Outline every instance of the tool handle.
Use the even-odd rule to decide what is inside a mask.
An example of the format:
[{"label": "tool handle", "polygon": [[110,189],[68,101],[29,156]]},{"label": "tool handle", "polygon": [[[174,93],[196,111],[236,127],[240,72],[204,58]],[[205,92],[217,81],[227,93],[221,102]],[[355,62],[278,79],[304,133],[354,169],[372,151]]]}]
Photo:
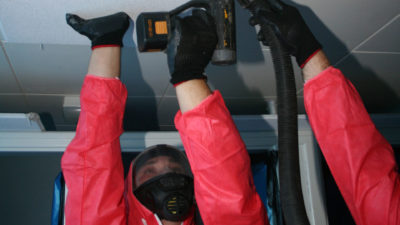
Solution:
[{"label": "tool handle", "polygon": [[235,13],[234,0],[210,0],[210,13],[214,18],[216,25],[216,29],[218,38],[218,42],[212,58],[211,63],[217,65],[228,65],[236,63],[236,40],[235,17]]}]

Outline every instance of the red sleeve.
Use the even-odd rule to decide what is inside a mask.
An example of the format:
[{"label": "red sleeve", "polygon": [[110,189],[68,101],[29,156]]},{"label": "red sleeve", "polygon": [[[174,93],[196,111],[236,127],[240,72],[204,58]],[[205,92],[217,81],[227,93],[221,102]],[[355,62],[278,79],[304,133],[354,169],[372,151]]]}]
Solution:
[{"label": "red sleeve", "polygon": [[119,137],[123,131],[122,126],[123,115],[127,93],[126,89],[122,83],[116,79],[101,78],[89,75],[85,79],[83,85],[80,98],[81,102],[81,111],[77,128],[76,135],[67,148],[62,158],[62,168],[68,190],[67,200],[65,210],[66,225],[125,225],[125,205],[123,197],[124,185],[123,169],[120,148]]},{"label": "red sleeve", "polygon": [[249,156],[244,144],[233,122],[220,93],[216,91],[199,105],[194,109],[183,114],[179,111],[175,119],[176,126],[179,131],[194,174],[195,194],[196,199],[204,224],[213,225],[227,224],[250,225],[269,224],[265,209],[256,191],[253,181],[251,173]]},{"label": "red sleeve", "polygon": [[372,122],[366,110],[358,93],[352,84],[342,74],[338,69],[330,67],[319,75],[306,83],[304,89],[304,98],[306,109],[311,125],[324,156],[339,188],[357,224],[362,225],[395,225],[400,224],[400,181],[393,151],[390,145],[378,131]]}]

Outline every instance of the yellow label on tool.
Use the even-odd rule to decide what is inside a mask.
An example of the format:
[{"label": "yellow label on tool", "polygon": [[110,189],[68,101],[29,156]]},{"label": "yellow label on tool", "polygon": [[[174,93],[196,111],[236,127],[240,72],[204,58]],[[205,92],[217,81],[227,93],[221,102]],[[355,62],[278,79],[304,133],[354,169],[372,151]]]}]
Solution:
[{"label": "yellow label on tool", "polygon": [[155,32],[157,35],[168,34],[167,23],[166,21],[156,21],[155,24]]},{"label": "yellow label on tool", "polygon": [[154,34],[153,33],[152,20],[150,19],[147,20],[148,26],[148,33],[150,38],[152,38]]}]

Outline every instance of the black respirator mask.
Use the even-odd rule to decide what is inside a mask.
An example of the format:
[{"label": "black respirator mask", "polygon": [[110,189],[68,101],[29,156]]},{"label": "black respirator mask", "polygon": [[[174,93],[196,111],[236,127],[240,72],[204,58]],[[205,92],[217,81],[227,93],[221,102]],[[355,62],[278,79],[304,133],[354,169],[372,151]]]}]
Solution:
[{"label": "black respirator mask", "polygon": [[157,214],[160,219],[164,219],[170,221],[183,221],[188,217],[193,207],[194,201],[194,195],[193,178],[188,161],[184,153],[174,147],[167,145],[157,145],[147,149],[136,158],[133,166],[134,172],[133,177],[138,172],[141,167],[145,166],[147,162],[159,156],[166,156],[175,163],[180,164],[184,172],[178,172],[170,171],[153,177],[141,184],[137,187],[133,187],[133,193],[140,202],[144,206],[151,211]]},{"label": "black respirator mask", "polygon": [[134,194],[141,203],[150,210],[158,215],[161,219],[165,219],[171,221],[183,221],[189,214],[193,205],[193,179],[190,177],[182,174],[172,173],[168,173],[152,178],[141,185],[134,191]]}]

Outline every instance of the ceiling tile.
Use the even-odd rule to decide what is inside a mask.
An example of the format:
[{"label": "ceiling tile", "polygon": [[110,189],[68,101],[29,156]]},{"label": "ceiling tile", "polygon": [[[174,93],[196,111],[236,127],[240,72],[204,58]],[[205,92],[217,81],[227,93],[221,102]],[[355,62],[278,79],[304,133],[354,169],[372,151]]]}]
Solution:
[{"label": "ceiling tile", "polygon": [[0,44],[0,93],[21,93],[21,91],[13,74],[12,70],[4,53],[3,49]]},{"label": "ceiling tile", "polygon": [[297,100],[297,106],[298,114],[306,114],[304,102],[304,98],[302,97],[298,97]]},{"label": "ceiling tile", "polygon": [[169,84],[166,92],[164,96],[165,97],[176,97],[176,92],[174,86],[171,84]]},{"label": "ceiling tile", "polygon": [[370,39],[362,45],[356,49],[354,50],[358,51],[362,51],[383,52],[395,52],[400,53],[400,43],[399,39],[400,23],[400,15],[389,24],[376,34]]},{"label": "ceiling tile", "polygon": [[275,109],[270,109],[270,104],[274,105],[274,99],[254,98],[224,98],[224,100],[228,109],[232,115],[253,115],[268,114]]},{"label": "ceiling tile", "polygon": [[26,113],[30,112],[30,111],[26,103],[25,97],[22,95],[6,95],[0,94],[0,112],[3,113]]},{"label": "ceiling tile", "polygon": [[148,98],[140,97],[128,97],[126,105],[125,115],[124,122],[124,130],[159,130],[159,121],[157,113],[160,98],[154,97],[146,97]]},{"label": "ceiling tile", "polygon": [[258,30],[258,26],[254,27],[249,25],[250,13],[245,9],[236,4],[235,12],[236,20],[236,45],[238,53],[245,52],[252,53],[250,54],[238,54],[237,59],[242,62],[250,62],[254,63],[256,62],[263,61],[263,56],[261,50],[262,48],[267,49],[269,48],[264,46],[258,41],[257,36]]},{"label": "ceiling tile", "polygon": [[350,1],[346,0],[324,1],[316,0],[295,0],[295,5],[298,6],[305,20],[314,34],[324,47],[331,61],[335,63],[347,53],[358,45],[383,26],[399,13],[400,1],[396,0],[383,0],[379,1],[371,0],[354,0]]},{"label": "ceiling tile", "polygon": [[[107,15],[124,9],[135,21],[140,12],[163,11],[171,10],[183,2],[176,0],[167,1],[159,0],[150,1],[144,0],[137,0],[132,8],[132,1],[116,0],[111,2],[106,0],[89,0],[84,2],[75,0],[69,1],[61,1],[43,0],[39,3],[26,0],[19,1],[0,1],[0,19],[9,42],[20,43],[75,44],[89,45],[89,40],[71,29],[65,22],[65,13],[69,12],[78,14],[85,18],[90,18]],[[344,0],[329,1],[311,0],[296,0],[290,3],[297,5],[305,19],[317,37],[325,47],[332,61],[335,62],[371,35],[399,13],[399,0],[383,0],[379,1],[369,0],[354,0],[350,1]],[[247,25],[249,13],[236,4],[238,45],[257,45],[254,28]],[[135,38],[136,34],[126,34]]]},{"label": "ceiling tile", "polygon": [[10,43],[5,43],[5,48],[22,87],[26,93],[43,94],[79,94],[82,83],[87,70],[90,52],[90,48],[85,46],[61,45],[20,44]]},{"label": "ceiling tile", "polygon": [[161,101],[157,110],[158,118],[158,119],[160,126],[173,126],[174,128],[174,118],[179,108],[178,102],[176,97],[163,97]]},{"label": "ceiling tile", "polygon": [[120,11],[124,11],[130,15],[135,21],[140,12],[144,12],[165,11],[170,10],[182,3],[180,0],[172,0],[166,1],[160,0],[156,1],[140,0],[131,1],[119,0],[112,1],[106,0],[88,0],[84,1],[76,0],[62,0],[58,1],[48,0],[42,0],[38,2],[27,0],[21,0],[17,1],[0,1],[0,21],[3,22],[5,31],[7,32],[9,41],[21,43],[41,43],[64,44],[84,44],[89,45],[88,39],[80,35],[67,25],[65,21],[65,13],[74,13],[79,15],[84,18],[92,18],[112,14]]},{"label": "ceiling tile", "polygon": [[400,59],[400,54],[385,54],[357,53],[353,53],[338,65],[345,75],[347,77],[351,80],[356,88],[359,92],[367,108],[370,113],[389,112],[395,112],[391,109],[399,108],[400,102],[400,87],[399,83]]},{"label": "ceiling tile", "polygon": [[169,84],[170,75],[169,75],[166,55],[161,52],[143,53],[139,53],[136,48],[123,48],[122,53],[121,66],[122,64],[121,75],[121,79],[124,84],[126,84],[128,91],[128,95],[133,97],[146,97],[163,96]]},{"label": "ceiling tile", "polygon": [[[224,97],[238,97],[255,98],[272,97],[276,96],[276,88],[275,76],[270,51],[265,51],[265,50],[261,52],[262,58],[251,61],[243,62],[245,61],[238,61],[237,64],[228,66],[221,66],[209,65],[206,69],[206,73],[208,77],[208,83],[212,89],[219,89]],[[296,86],[299,91],[302,87],[303,83],[301,76],[301,71],[298,67],[296,62],[292,59],[296,82]],[[174,88],[170,85],[165,96],[176,96]],[[252,52],[242,51],[238,53],[238,58],[242,57],[246,58]]]},{"label": "ceiling tile", "polygon": [[4,41],[7,40],[6,35],[4,31],[4,29],[0,20],[0,41]]},{"label": "ceiling tile", "polygon": [[[224,97],[243,97],[250,98],[271,97],[276,96],[276,87],[275,74],[271,57],[270,51],[262,51],[263,61],[257,62],[240,62],[236,65],[227,67],[222,67],[212,66],[208,68],[209,82],[212,87],[220,90]],[[302,83],[299,70],[297,64],[292,60],[295,76],[297,89],[302,88]],[[239,54],[252,54],[249,52],[242,52]]]}]

